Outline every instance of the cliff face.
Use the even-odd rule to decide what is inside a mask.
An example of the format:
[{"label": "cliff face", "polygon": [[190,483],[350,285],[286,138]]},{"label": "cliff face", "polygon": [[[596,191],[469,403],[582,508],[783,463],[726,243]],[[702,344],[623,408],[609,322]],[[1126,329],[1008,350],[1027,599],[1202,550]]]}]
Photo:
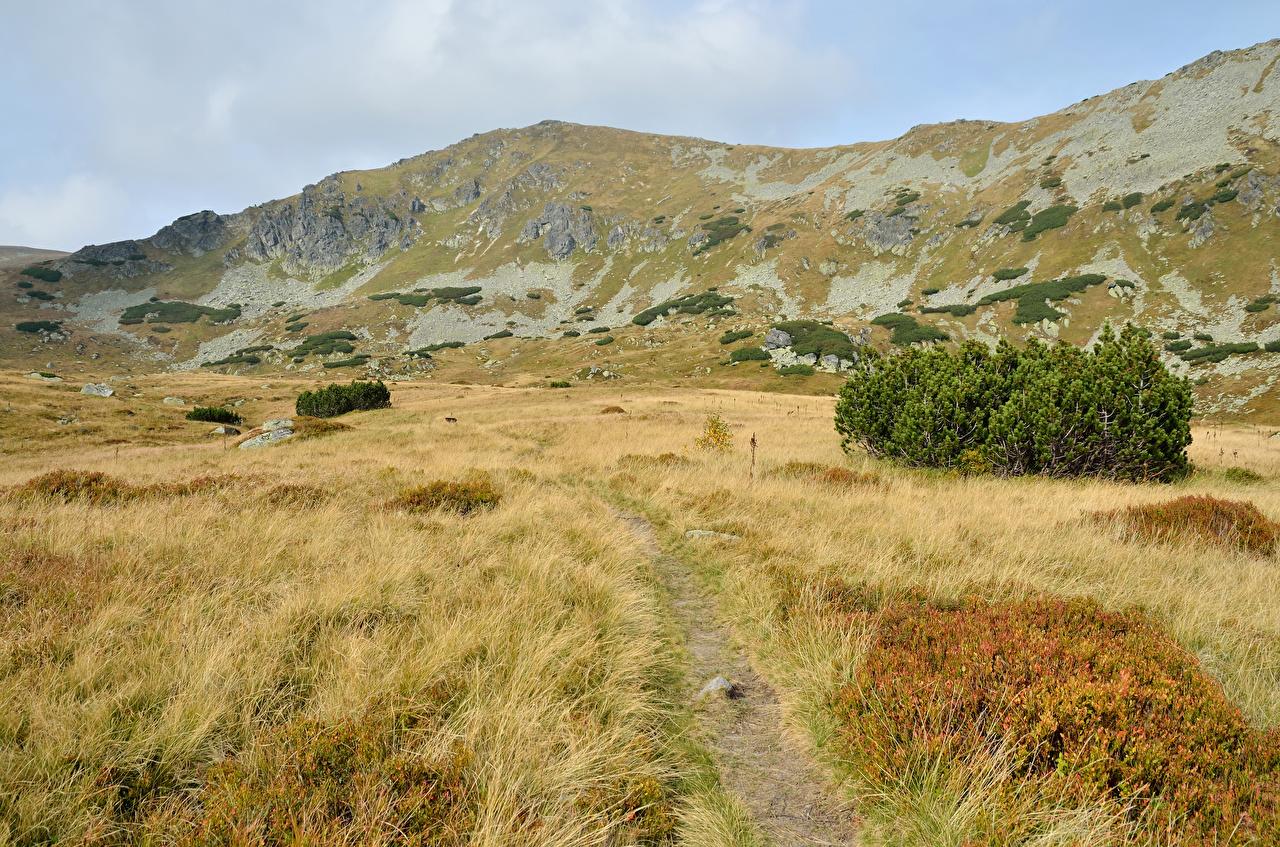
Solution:
[{"label": "cliff face", "polygon": [[[375,358],[440,341],[475,341],[501,331],[516,337],[558,334],[587,313],[616,328],[660,301],[713,288],[734,298],[733,319],[766,322],[785,316],[830,320],[852,334],[886,313],[903,313],[956,339],[1036,336],[1085,343],[1105,320],[1133,320],[1177,340],[1265,344],[1280,337],[1272,294],[1280,294],[1280,41],[1211,55],[1154,82],[1141,82],[1019,124],[969,121],[915,127],[899,139],[824,149],[776,149],[547,122],[523,129],[495,131],[376,170],[334,174],[290,197],[227,216],[203,212],[181,218],[148,239],[87,248],[47,264],[62,275],[45,300],[20,291],[6,310],[63,320],[66,329],[90,325],[168,366],[197,366],[224,352],[204,323],[171,329],[159,346],[111,318],[141,296],[243,310],[223,331],[289,346],[277,312],[344,309],[341,324],[362,331]],[[1227,396],[1263,392],[1277,373],[1269,355],[1234,355],[1200,364]],[[1107,283],[1078,290],[1007,289],[1090,274],[1104,275]],[[423,293],[478,285],[473,303]],[[283,355],[260,366],[314,367]],[[660,317],[652,327],[679,325],[678,311]],[[1053,308],[1013,308],[1038,298]],[[20,355],[25,337],[0,352]]]}]

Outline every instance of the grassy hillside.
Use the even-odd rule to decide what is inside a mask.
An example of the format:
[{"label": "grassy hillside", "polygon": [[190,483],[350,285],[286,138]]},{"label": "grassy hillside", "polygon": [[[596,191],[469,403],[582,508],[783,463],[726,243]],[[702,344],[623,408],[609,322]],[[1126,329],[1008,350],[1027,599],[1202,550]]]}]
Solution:
[{"label": "grassy hillside", "polygon": [[[1280,471],[1269,429],[1239,426],[1196,429],[1193,477],[1174,486],[963,477],[906,471],[838,450],[830,399],[754,392],[606,386],[563,389],[396,383],[392,408],[343,416],[344,430],[260,450],[238,450],[182,415],[193,405],[233,404],[249,425],[288,414],[304,382],[202,373],[135,377],[112,398],[82,397],[73,387],[5,375],[0,510],[0,842],[144,843],[758,844],[775,831],[768,801],[784,790],[756,775],[750,751],[775,734],[814,769],[787,776],[828,797],[863,844],[1265,844],[1277,831],[1280,616],[1275,552],[1249,552],[1224,539],[1137,535],[1109,513],[1193,494],[1248,501],[1280,519]],[[695,701],[707,657],[737,653],[762,678],[737,701]],[[420,488],[440,480],[497,501],[471,512],[432,510]],[[696,448],[711,413],[728,423],[728,450]],[[953,662],[978,653],[991,659],[968,666],[981,685],[966,689]],[[701,596],[710,603],[699,617],[682,612]],[[955,645],[953,658],[922,645]]]},{"label": "grassy hillside", "polygon": [[[115,371],[211,368],[224,372],[323,372],[326,363],[361,372],[407,376],[478,360],[467,379],[510,386],[544,376],[557,379],[605,362],[631,382],[670,380],[767,388],[761,376],[722,372],[705,352],[728,329],[767,329],[782,318],[816,319],[880,347],[927,338],[1044,338],[1086,344],[1105,320],[1141,323],[1169,345],[1168,361],[1200,382],[1202,408],[1231,414],[1263,413],[1280,364],[1280,286],[1273,258],[1280,250],[1280,139],[1276,127],[1279,41],[1206,57],[1155,82],[1140,82],[1022,123],[969,121],[919,126],[895,140],[807,150],[778,149],[553,122],[483,134],[379,169],[336,173],[294,195],[229,215],[197,212],[148,237],[0,271],[0,362],[55,371],[85,360]],[[337,329],[357,334],[352,352],[311,355],[298,346],[309,336]],[[701,311],[672,308],[642,326],[632,321],[647,310],[713,289],[725,303]],[[233,318],[200,314],[193,306],[240,310]],[[439,357],[428,349],[443,342],[468,345]],[[586,335],[592,327],[606,327],[614,346]],[[1102,280],[1082,287],[1061,284],[1092,275]],[[906,321],[920,332],[893,332]]]}]

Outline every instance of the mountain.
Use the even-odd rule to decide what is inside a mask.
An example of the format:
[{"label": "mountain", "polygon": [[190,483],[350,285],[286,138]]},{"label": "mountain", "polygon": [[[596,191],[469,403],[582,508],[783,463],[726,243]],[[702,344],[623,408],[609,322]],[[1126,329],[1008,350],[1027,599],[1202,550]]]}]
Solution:
[{"label": "mountain", "polygon": [[18,268],[25,267],[35,262],[47,261],[62,258],[70,254],[62,251],[22,246],[0,245],[0,268]]},{"label": "mountain", "polygon": [[770,328],[789,320],[771,339],[773,364],[810,363],[835,371],[852,355],[849,339],[881,346],[959,339],[1038,338],[1087,343],[1106,320],[1139,322],[1167,347],[1170,364],[1196,378],[1204,411],[1264,411],[1280,368],[1280,318],[1280,39],[1242,50],[1215,52],[1156,81],[1140,82],[1017,124],[970,120],[914,127],[898,139],[819,149],[780,149],[546,121],[523,129],[493,131],[379,169],[335,173],[293,195],[225,216],[206,210],[180,218],[148,238],[98,245],[0,274],[0,360],[22,367],[48,364],[102,371],[206,368],[313,374],[420,374],[509,383],[597,376],[760,386],[783,380],[827,388],[837,377],[782,377],[746,352],[729,365],[722,334],[752,332],[734,346],[758,349]]}]

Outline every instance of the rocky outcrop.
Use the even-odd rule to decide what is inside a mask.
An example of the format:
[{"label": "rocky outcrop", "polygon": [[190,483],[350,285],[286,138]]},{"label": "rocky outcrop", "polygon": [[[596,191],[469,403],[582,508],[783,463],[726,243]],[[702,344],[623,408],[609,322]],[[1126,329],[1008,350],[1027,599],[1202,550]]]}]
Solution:
[{"label": "rocky outcrop", "polygon": [[510,217],[530,204],[519,195],[530,193],[546,193],[562,189],[563,183],[558,172],[548,164],[536,162],[503,185],[501,190],[486,197],[468,218],[469,222],[478,225],[490,239],[501,235],[503,227]]},{"label": "rocky outcrop", "polygon": [[632,221],[624,221],[613,225],[606,238],[606,247],[612,251],[632,247],[643,253],[656,253],[666,249],[671,239],[663,231],[655,226],[646,225]]},{"label": "rocky outcrop", "polygon": [[283,259],[283,268],[289,273],[334,272],[351,261],[374,262],[393,246],[406,247],[416,236],[417,229],[415,220],[402,218],[380,201],[363,195],[347,199],[335,177],[330,177],[315,185],[305,187],[297,200],[263,209],[250,231],[243,253],[248,258],[260,261]]},{"label": "rocky outcrop", "polygon": [[589,253],[596,248],[598,242],[593,215],[587,207],[572,207],[564,203],[550,202],[545,205],[541,215],[527,222],[520,233],[520,240],[526,242],[542,238],[544,246],[549,256],[558,260],[566,259],[579,247]]},{"label": "rocky outcrop", "polygon": [[905,247],[911,242],[916,233],[915,218],[907,214],[887,215],[874,211],[866,213],[860,220],[856,232],[865,244],[877,254]]},{"label": "rocky outcrop", "polygon": [[778,328],[771,328],[766,334],[764,341],[764,348],[767,350],[777,349],[790,347],[793,342],[792,336],[788,333]]},{"label": "rocky outcrop", "polygon": [[135,240],[126,240],[102,245],[87,245],[59,262],[58,266],[65,274],[72,275],[78,272],[94,269],[114,277],[129,278],[155,273],[161,273],[172,269],[172,265],[148,258],[141,243]]},{"label": "rocky outcrop", "polygon": [[161,229],[150,239],[150,243],[158,249],[198,256],[221,247],[229,238],[227,219],[208,210],[181,217]]}]

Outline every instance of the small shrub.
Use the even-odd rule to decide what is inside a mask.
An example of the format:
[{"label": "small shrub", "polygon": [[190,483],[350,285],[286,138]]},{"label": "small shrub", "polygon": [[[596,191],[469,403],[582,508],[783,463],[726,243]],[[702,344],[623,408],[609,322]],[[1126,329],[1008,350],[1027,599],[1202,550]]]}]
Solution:
[{"label": "small shrub", "polygon": [[1108,212],[1119,211],[1123,208],[1121,202],[1117,200],[1108,200],[1103,203],[1102,208],[1103,212]]},{"label": "small shrub", "polygon": [[588,333],[593,334],[602,334],[610,332],[610,327],[606,326],[596,326],[588,330]]},{"label": "small shrub", "polygon": [[504,329],[486,336],[484,336],[483,340],[492,340],[512,337],[514,334],[510,329]]},{"label": "small shrub", "polygon": [[1251,484],[1260,482],[1266,479],[1262,475],[1250,469],[1236,466],[1225,468],[1224,475],[1225,479],[1231,482],[1241,484]]},{"label": "small shrub", "polygon": [[1182,359],[1192,364],[1213,363],[1220,363],[1232,355],[1241,355],[1256,352],[1261,348],[1254,342],[1239,342],[1237,343],[1209,344],[1204,347],[1188,350],[1179,354]]},{"label": "small shrub", "polygon": [[35,266],[28,266],[21,271],[21,274],[36,279],[49,283],[55,283],[61,280],[63,275],[61,271],[54,269]]},{"label": "small shrub", "polygon": [[1164,331],[1162,334],[1162,338],[1169,340],[1175,340],[1181,338],[1181,333],[1177,331],[1169,330],[1171,331]]},{"label": "small shrub", "polygon": [[292,352],[295,356],[342,354],[352,353],[355,347],[349,342],[357,340],[357,336],[352,332],[345,330],[336,330],[307,336]]},{"label": "small shrub", "polygon": [[1162,200],[1161,200],[1152,205],[1151,210],[1152,214],[1159,214],[1173,207],[1176,201],[1172,198],[1167,198]]},{"label": "small shrub", "polygon": [[237,426],[243,423],[243,419],[238,413],[223,407],[203,407],[197,406],[186,414],[186,419],[192,421],[200,421]]},{"label": "small shrub", "polygon": [[782,376],[813,376],[816,372],[814,367],[803,363],[796,363],[778,368],[777,373]]},{"label": "small shrub", "polygon": [[308,322],[297,322],[286,325],[286,331],[292,333],[299,333],[309,325]]},{"label": "small shrub", "polygon": [[1053,189],[1061,186],[1062,182],[1061,178],[1055,175],[1051,175],[1041,179],[1039,183],[1040,187],[1044,189]]},{"label": "small shrub", "polygon": [[562,380],[554,380],[549,383],[550,388],[562,389],[571,388],[572,384],[568,381]]},{"label": "small shrub", "polygon": [[1042,232],[1052,229],[1064,227],[1072,215],[1078,210],[1076,206],[1064,204],[1049,207],[1034,214],[1031,218],[1022,234],[1022,241],[1032,241]]},{"label": "small shrub", "polygon": [[1011,207],[1005,210],[993,220],[995,224],[1002,225],[1015,225],[1022,221],[1025,227],[1025,222],[1030,219],[1030,215],[1027,211],[1031,201],[1024,200],[1018,202]]},{"label": "small shrub", "polygon": [[1263,349],[1267,352],[1280,352],[1280,340],[1274,340],[1266,342],[1263,346]]},{"label": "small shrub", "polygon": [[334,417],[353,411],[386,408],[391,406],[390,392],[380,379],[375,382],[354,381],[347,385],[332,384],[322,389],[302,392],[297,399],[295,408],[296,414],[318,418]]},{"label": "small shrub", "polygon": [[52,333],[60,331],[62,322],[58,321],[39,320],[37,321],[25,321],[15,324],[15,329],[20,332],[29,333]]},{"label": "small shrub", "polygon": [[318,486],[294,483],[280,483],[266,490],[262,495],[267,501],[275,505],[299,507],[315,506],[331,498],[332,492]]},{"label": "small shrub", "polygon": [[1209,496],[1187,495],[1167,502],[1130,507],[1122,510],[1096,514],[1097,519],[1114,521],[1135,537],[1150,541],[1191,540],[1263,554],[1274,553],[1280,534],[1280,525],[1266,517],[1250,502],[1225,500]]},{"label": "small shrub", "polygon": [[614,405],[604,406],[600,411],[600,415],[626,414],[626,410],[622,407]]},{"label": "small shrub", "polygon": [[21,289],[30,289],[34,287],[34,284],[28,281],[19,281],[14,284]]},{"label": "small shrub", "polygon": [[589,306],[580,306],[573,311],[575,315],[589,314],[593,311],[593,307]]},{"label": "small shrub", "polygon": [[1144,198],[1143,192],[1132,192],[1123,196],[1121,201],[1124,208],[1128,209],[1138,205]]},{"label": "small shrub", "polygon": [[853,341],[843,332],[821,322],[810,320],[792,320],[775,323],[774,327],[788,333],[792,339],[792,350],[798,355],[815,355],[819,360],[829,354],[850,362],[858,357]]},{"label": "small shrub", "polygon": [[659,317],[665,317],[673,311],[682,314],[703,314],[722,309],[732,304],[734,298],[709,290],[701,293],[685,295],[658,304],[642,311],[631,319],[635,325],[646,326]]},{"label": "small shrub", "polygon": [[123,310],[119,323],[123,325],[135,325],[146,321],[154,323],[193,323],[206,316],[211,323],[221,323],[239,318],[242,309],[236,304],[231,304],[224,308],[218,308],[177,301],[155,301],[128,307]]},{"label": "small shrub", "polygon": [[580,337],[581,333],[577,330],[570,329],[563,332],[562,335],[563,338],[573,338]]},{"label": "small shrub", "polygon": [[730,355],[730,362],[759,361],[768,361],[771,357],[764,349],[756,347],[746,347],[733,350]]},{"label": "small shrub", "polygon": [[44,302],[48,302],[54,300],[55,298],[53,294],[37,289],[33,289],[25,292],[26,296],[32,299]]},{"label": "small shrub", "polygon": [[137,485],[98,471],[55,470],[35,477],[26,482],[8,489],[8,496],[20,499],[44,498],[66,502],[85,502],[92,505],[107,505],[151,498],[188,496],[215,492],[237,482],[238,478],[233,475],[206,476],[196,477],[188,481]]},{"label": "small shrub", "polygon": [[799,461],[790,461],[771,471],[770,475],[781,478],[801,479],[838,487],[849,487],[861,485],[881,485],[881,479],[875,474],[863,473],[837,466],[825,465],[820,463]]},{"label": "small shrub", "polygon": [[606,346],[612,344],[615,340],[613,336],[605,336],[595,341],[595,346]]},{"label": "small shrub", "polygon": [[350,367],[359,367],[367,364],[370,357],[368,354],[358,354],[352,357],[323,363],[323,367],[327,369],[332,369]]},{"label": "small shrub", "polygon": [[479,479],[463,481],[437,480],[422,486],[406,489],[390,502],[390,507],[414,513],[424,513],[442,511],[465,515],[495,508],[501,501],[501,495],[488,480]]},{"label": "small shrub", "polygon": [[1204,342],[1213,342],[1213,336],[1207,333],[1201,332],[1193,333],[1193,339]]},{"label": "small shrub", "polygon": [[719,339],[720,345],[727,345],[750,337],[754,334],[752,330],[726,331]]},{"label": "small shrub", "polygon": [[1197,220],[1206,212],[1208,208],[1205,203],[1195,201],[1182,205],[1174,217],[1179,220]]},{"label": "small shrub", "polygon": [[891,343],[900,346],[909,346],[916,343],[929,343],[949,340],[949,335],[931,326],[919,324],[912,316],[894,313],[889,313],[875,318],[870,322],[874,325],[887,327],[892,330]]},{"label": "small shrub", "polygon": [[1028,267],[1019,267],[1017,268],[1002,268],[998,269],[992,273],[993,278],[1000,281],[1005,281],[1014,279],[1025,275],[1028,271]]},{"label": "small shrub", "polygon": [[1165,351],[1181,353],[1188,350],[1192,347],[1192,341],[1188,339],[1182,339],[1165,345]]},{"label": "small shrub", "polygon": [[726,452],[732,449],[733,443],[733,436],[727,424],[718,413],[713,413],[705,418],[703,434],[695,439],[695,446],[703,450],[719,452]]},{"label": "small shrub", "polygon": [[922,307],[919,310],[921,314],[949,314],[955,317],[962,317],[967,316],[975,312],[977,307],[971,304],[952,304],[950,305]]},{"label": "small shrub", "polygon": [[936,287],[926,287],[921,290],[921,296],[931,296],[939,293],[940,289]]}]

